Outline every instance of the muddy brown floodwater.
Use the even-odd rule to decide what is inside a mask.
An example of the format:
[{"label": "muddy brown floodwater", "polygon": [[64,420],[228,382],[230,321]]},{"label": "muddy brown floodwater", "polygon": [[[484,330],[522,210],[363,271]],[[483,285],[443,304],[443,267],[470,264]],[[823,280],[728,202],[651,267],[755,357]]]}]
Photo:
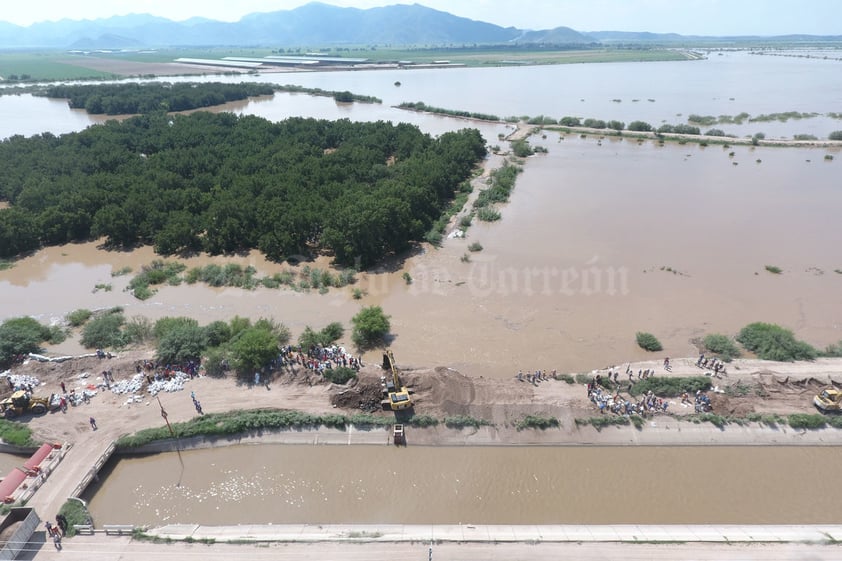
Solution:
[{"label": "muddy brown floodwater", "polygon": [[[491,224],[474,222],[465,239],[448,240],[440,250],[426,246],[395,271],[362,273],[358,285],[367,295],[354,301],[349,288],[335,289],[324,295],[280,290],[213,289],[202,285],[165,287],[144,303],[123,291],[130,276],[111,278],[111,272],[128,265],[136,271],[156,257],[149,248],[127,253],[98,251],[93,243],[45,249],[0,273],[0,319],[27,314],[44,321],[58,320],[73,309],[124,306],[127,316],[192,316],[204,324],[219,319],[272,317],[289,325],[295,338],[308,325],[318,329],[335,320],[347,325],[361,305],[380,304],[392,318],[393,348],[401,365],[429,366],[446,365],[472,376],[509,377],[519,370],[583,371],[650,357],[633,343],[635,331],[651,331],[664,343],[664,356],[691,356],[697,352],[690,339],[712,332],[734,333],[752,321],[776,322],[794,330],[798,336],[819,347],[842,340],[842,275],[838,252],[842,238],[836,215],[842,204],[836,162],[822,158],[827,150],[655,144],[627,139],[548,135],[531,140],[550,150],[526,161],[510,203],[501,207],[503,220]],[[254,252],[237,258],[203,257],[188,260],[188,266],[232,261],[255,266],[261,275],[281,270]],[[74,338],[52,351],[81,352]],[[467,245],[479,241],[484,251],[471,254]],[[783,275],[766,272],[766,264],[783,268]],[[405,271],[413,277],[410,285],[401,277]]]},{"label": "muddy brown floodwater", "polygon": [[842,505],[833,492],[823,492],[819,482],[835,481],[842,455],[840,447],[432,447],[252,445],[182,452],[183,469],[175,453],[118,460],[108,466],[98,489],[91,489],[90,509],[97,523],[147,524],[192,523],[215,525],[262,523],[548,524],[779,524],[838,523],[842,518]]}]

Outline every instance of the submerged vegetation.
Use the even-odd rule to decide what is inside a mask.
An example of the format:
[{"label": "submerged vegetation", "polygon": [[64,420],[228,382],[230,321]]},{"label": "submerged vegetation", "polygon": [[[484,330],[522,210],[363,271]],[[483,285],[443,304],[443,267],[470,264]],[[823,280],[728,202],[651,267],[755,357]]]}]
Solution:
[{"label": "submerged vegetation", "polygon": [[280,261],[292,256],[331,250],[337,263],[365,267],[417,243],[448,208],[460,185],[471,176],[474,166],[486,155],[485,141],[476,129],[445,133],[434,138],[411,125],[290,118],[277,124],[258,117],[200,112],[189,115],[149,114],[56,137],[48,134],[26,138],[17,136],[0,143],[0,198],[12,206],[0,211],[0,257],[12,257],[40,247],[103,237],[106,246],[119,249],[151,244],[160,255],[205,251],[213,255],[260,249],[270,260]]}]

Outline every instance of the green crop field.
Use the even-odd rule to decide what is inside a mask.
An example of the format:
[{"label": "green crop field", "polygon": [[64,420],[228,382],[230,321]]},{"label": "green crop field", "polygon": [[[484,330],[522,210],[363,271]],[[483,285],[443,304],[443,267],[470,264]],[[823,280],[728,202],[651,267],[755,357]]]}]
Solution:
[{"label": "green crop field", "polygon": [[5,81],[15,76],[25,80],[48,80],[99,78],[113,78],[114,74],[95,70],[71,63],[72,59],[65,52],[57,51],[45,51],[43,52],[0,52],[0,75]]}]

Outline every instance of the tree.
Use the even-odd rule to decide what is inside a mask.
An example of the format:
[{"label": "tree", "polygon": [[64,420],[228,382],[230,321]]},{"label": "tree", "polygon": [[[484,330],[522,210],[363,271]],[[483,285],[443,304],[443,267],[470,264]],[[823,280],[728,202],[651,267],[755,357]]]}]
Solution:
[{"label": "tree", "polygon": [[359,350],[363,350],[379,346],[385,343],[385,339],[390,330],[390,323],[389,318],[378,305],[377,306],[365,307],[357,314],[352,319],[353,328],[352,333],[352,340]]},{"label": "tree", "polygon": [[4,368],[8,367],[16,355],[41,352],[40,344],[48,338],[49,328],[42,325],[35,319],[28,317],[10,318],[0,325],[0,367]]},{"label": "tree", "polygon": [[778,325],[760,322],[756,322],[746,326],[738,333],[736,340],[748,350],[754,353],[760,358],[766,360],[784,361],[813,360],[817,357],[818,351],[807,343],[796,339],[793,332]]},{"label": "tree", "polygon": [[122,327],[125,321],[124,315],[120,312],[108,313],[89,320],[83,329],[81,340],[81,344],[87,348],[108,348],[121,347],[123,344]]},{"label": "tree", "polygon": [[628,126],[628,130],[633,131],[644,132],[648,132],[652,130],[652,126],[649,123],[637,120],[631,122]]},{"label": "tree", "polygon": [[204,329],[197,325],[183,324],[167,331],[164,336],[159,339],[157,349],[157,355],[160,360],[166,363],[183,363],[189,360],[199,360],[207,346],[207,337]]},{"label": "tree", "polygon": [[636,341],[639,346],[645,350],[652,352],[661,351],[663,348],[660,342],[653,334],[645,332],[636,332]]},{"label": "tree", "polygon": [[831,140],[838,141],[842,141],[842,130],[838,131],[834,131],[830,133],[828,137],[830,141]]},{"label": "tree", "polygon": [[611,120],[607,122],[607,127],[614,130],[618,131],[622,131],[625,127],[625,123],[621,121],[615,120]]},{"label": "tree", "polygon": [[241,375],[249,376],[255,371],[261,369],[278,355],[279,347],[278,338],[265,328],[250,327],[241,332],[237,337],[230,342],[229,348],[234,366]]}]

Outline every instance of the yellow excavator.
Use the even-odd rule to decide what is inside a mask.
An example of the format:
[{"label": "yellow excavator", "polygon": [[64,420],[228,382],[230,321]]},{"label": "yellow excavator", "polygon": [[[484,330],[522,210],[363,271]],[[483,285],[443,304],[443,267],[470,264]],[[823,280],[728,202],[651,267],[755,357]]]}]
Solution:
[{"label": "yellow excavator", "polygon": [[387,397],[382,402],[384,407],[388,405],[391,410],[395,411],[413,408],[413,404],[408,389],[403,383],[400,378],[399,372],[396,366],[394,357],[392,351],[387,351],[383,353],[383,360],[382,369],[388,373],[383,376],[384,386],[384,393]]}]

